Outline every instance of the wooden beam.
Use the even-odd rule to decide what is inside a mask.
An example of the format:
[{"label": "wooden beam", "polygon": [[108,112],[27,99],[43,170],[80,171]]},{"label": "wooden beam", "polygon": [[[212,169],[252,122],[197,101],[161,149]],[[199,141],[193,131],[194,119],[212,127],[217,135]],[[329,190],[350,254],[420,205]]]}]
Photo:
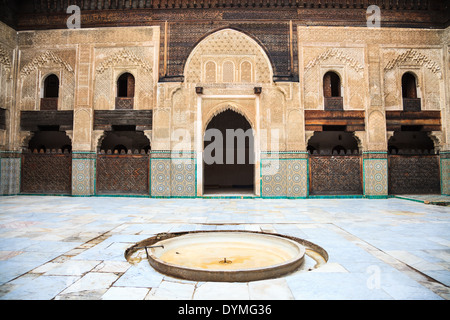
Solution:
[{"label": "wooden beam", "polygon": [[289,37],[289,41],[290,59],[290,72],[293,73],[294,69],[294,63],[293,46],[293,27],[292,20],[290,20],[289,25],[290,30]]},{"label": "wooden beam", "polygon": [[168,39],[168,21],[165,21],[165,25],[164,46],[164,60],[163,73],[165,77],[167,74],[167,57]]},{"label": "wooden beam", "polygon": [[152,110],[94,110],[94,130],[110,130],[112,125],[132,125],[141,127],[142,129],[151,130],[152,128]]},{"label": "wooden beam", "polygon": [[68,110],[66,111],[21,111],[20,128],[24,131],[37,131],[39,128],[39,126],[60,126],[60,130],[72,130],[73,126],[73,110]]}]

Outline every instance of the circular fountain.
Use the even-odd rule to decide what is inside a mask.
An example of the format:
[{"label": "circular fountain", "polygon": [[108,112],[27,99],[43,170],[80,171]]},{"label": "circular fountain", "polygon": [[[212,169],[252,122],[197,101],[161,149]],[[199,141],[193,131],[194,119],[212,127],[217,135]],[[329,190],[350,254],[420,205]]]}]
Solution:
[{"label": "circular fountain", "polygon": [[144,250],[150,265],[156,270],[164,274],[178,278],[201,281],[246,282],[279,277],[295,271],[302,267],[305,261],[305,254],[310,254],[321,250],[311,250],[312,244],[301,239],[268,233],[241,231],[201,231],[197,232],[165,233],[143,241],[128,249],[125,254],[128,261],[133,262],[140,261],[139,250]]}]

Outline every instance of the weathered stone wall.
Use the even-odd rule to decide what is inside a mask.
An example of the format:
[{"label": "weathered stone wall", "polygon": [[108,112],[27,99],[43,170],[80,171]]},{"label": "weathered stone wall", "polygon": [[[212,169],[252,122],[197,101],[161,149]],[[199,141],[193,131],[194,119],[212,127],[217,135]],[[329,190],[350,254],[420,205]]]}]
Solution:
[{"label": "weathered stone wall", "polygon": [[[0,40],[1,78],[0,101],[7,111],[5,129],[0,129],[0,146],[9,156],[19,153],[30,137],[30,132],[20,131],[20,111],[38,110],[45,76],[54,72],[60,79],[60,95],[57,110],[73,111],[73,130],[66,131],[72,140],[72,195],[91,195],[95,193],[95,153],[104,132],[93,128],[95,110],[114,110],[117,78],[125,72],[133,73],[136,83],[133,110],[152,110],[153,127],[144,131],[151,142],[150,169],[150,193],[155,196],[202,196],[202,160],[204,131],[210,120],[220,112],[231,109],[244,116],[255,131],[255,194],[268,197],[307,197],[309,173],[307,144],[314,131],[305,131],[305,110],[324,111],[323,75],[332,70],[340,76],[344,111],[365,112],[365,130],[355,132],[362,155],[363,187],[365,196],[387,196],[387,142],[392,132],[386,131],[386,111],[402,110],[401,77],[407,70],[417,75],[419,96],[422,101],[422,111],[441,111],[442,130],[431,132],[437,150],[449,152],[449,103],[450,87],[448,77],[450,72],[449,29],[441,30],[351,27],[309,27],[295,26],[298,58],[294,65],[298,69],[299,81],[274,81],[274,62],[260,42],[249,34],[230,28],[221,29],[206,36],[191,49],[183,67],[183,79],[174,83],[159,80],[164,37],[159,27],[102,28],[73,30],[24,31],[17,33],[4,25],[0,25],[3,30]],[[449,160],[441,156],[442,184],[444,193]],[[178,156],[172,151],[181,151]]]},{"label": "weathered stone wall", "polygon": [[[343,92],[344,110],[364,110],[366,117],[366,131],[356,133],[364,154],[364,170],[365,194],[374,196],[387,195],[387,141],[392,132],[386,132],[386,110],[403,110],[401,91],[401,77],[406,71],[414,72],[418,79],[418,89],[422,104],[422,110],[441,110],[442,131],[432,133],[436,150],[448,150],[448,133],[449,129],[448,114],[448,85],[446,79],[448,71],[445,66],[448,53],[448,42],[442,40],[448,36],[448,30],[427,30],[387,28],[298,27],[299,57],[300,61],[299,70],[303,84],[303,94],[300,100],[305,109],[323,109],[322,77],[328,71],[334,71],[340,75]],[[306,136],[311,136],[312,132],[307,132]]]}]

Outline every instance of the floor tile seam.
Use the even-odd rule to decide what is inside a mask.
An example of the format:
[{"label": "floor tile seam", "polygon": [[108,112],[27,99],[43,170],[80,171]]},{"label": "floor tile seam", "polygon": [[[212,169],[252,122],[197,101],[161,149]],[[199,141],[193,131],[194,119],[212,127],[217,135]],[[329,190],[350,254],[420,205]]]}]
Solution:
[{"label": "floor tile seam", "polygon": [[[53,262],[59,260],[63,258],[64,257],[69,257],[68,259],[63,262],[60,263],[61,264],[70,260],[73,258],[95,246],[95,245],[85,248],[81,247],[97,239],[102,237],[110,232],[110,230],[106,232],[74,248],[73,248],[66,252],[61,254],[54,258],[44,263],[37,266],[32,269],[17,276],[12,279],[8,280],[6,283],[2,284],[2,286],[7,284],[19,278],[27,275],[28,274],[36,274],[38,273],[32,271],[37,269],[43,265],[49,263],[58,263],[60,262]],[[81,251],[74,255],[67,255],[67,253],[75,249],[79,249]],[[95,267],[95,265],[91,270],[87,271],[80,276],[80,279],[86,274],[92,271]],[[42,275],[43,277],[44,273],[39,273],[41,277]],[[107,239],[106,237],[103,241]],[[56,294],[55,297],[57,296]]]},{"label": "floor tile seam", "polygon": [[[376,247],[370,243],[352,234],[341,227],[337,225],[334,225],[339,232],[347,237],[349,237],[351,242],[355,244],[366,252],[404,274],[405,274],[413,280],[417,282],[429,290],[445,299],[445,298],[440,291],[444,291],[449,292],[449,287],[419,270],[396,258],[390,255],[384,251]],[[435,289],[437,285],[438,289]],[[363,242],[364,246],[361,245]],[[376,252],[378,254],[373,254]]]}]

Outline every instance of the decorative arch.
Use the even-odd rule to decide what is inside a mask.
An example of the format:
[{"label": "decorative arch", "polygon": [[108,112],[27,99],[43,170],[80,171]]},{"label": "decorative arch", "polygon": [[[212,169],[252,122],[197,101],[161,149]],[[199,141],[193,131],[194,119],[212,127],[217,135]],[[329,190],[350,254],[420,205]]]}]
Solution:
[{"label": "decorative arch", "polygon": [[[239,192],[254,193],[256,182],[256,168],[255,164],[256,154],[254,146],[255,140],[255,134],[248,118],[242,110],[231,104],[225,104],[220,108],[211,113],[207,123],[203,138],[203,164],[202,168],[203,172],[202,187],[206,193],[233,189]],[[243,130],[244,136],[238,134],[229,136],[228,129],[235,130]],[[209,135],[208,129],[215,130],[215,132]]]},{"label": "decorative arch", "polygon": [[146,72],[152,72],[152,66],[143,59],[131,51],[126,49],[123,49],[103,61],[96,69],[97,73],[101,74],[110,68],[125,61],[129,64],[137,65]]},{"label": "decorative arch", "polygon": [[208,113],[204,118],[205,120],[203,124],[203,128],[202,132],[204,133],[209,124],[213,118],[219,114],[228,110],[230,110],[235,112],[243,116],[248,122],[252,128],[254,133],[256,128],[255,123],[251,117],[245,112],[243,107],[235,103],[230,101],[231,102],[225,102],[221,103],[216,106],[210,111]]},{"label": "decorative arch", "polygon": [[20,72],[20,77],[23,78],[29,75],[43,66],[50,63],[58,65],[65,70],[70,73],[74,73],[72,66],[68,63],[62,60],[61,58],[51,51],[47,51],[35,58],[29,63],[22,68]]},{"label": "decorative arch", "polygon": [[343,63],[348,65],[350,68],[354,69],[357,73],[361,74],[364,70],[364,66],[352,56],[339,49],[333,48],[334,49],[329,49],[321,54],[317,56],[308,63],[305,68],[306,72],[322,62],[332,58],[336,58]]},{"label": "decorative arch", "polygon": [[[244,32],[229,28],[224,28],[207,35],[198,42],[191,52],[184,65],[184,74],[186,83],[197,83],[201,82],[202,68],[203,61],[202,57],[206,57],[215,59],[238,57],[250,57],[254,59],[255,73],[255,82],[266,83],[271,83],[273,76],[273,65],[265,49],[255,39]],[[239,61],[234,61],[234,66],[239,66]]]},{"label": "decorative arch", "polygon": [[45,51],[28,63],[20,70],[19,77],[20,83],[18,88],[20,95],[19,105],[21,110],[37,110],[41,107],[39,102],[43,95],[43,87],[46,76],[42,78],[41,75],[47,73],[47,75],[53,73],[58,76],[60,87],[58,109],[63,110],[72,110],[74,106],[75,88],[75,73],[73,67],[52,51]]},{"label": "decorative arch", "polygon": [[400,65],[407,63],[413,63],[419,66],[423,66],[430,70],[434,74],[441,80],[442,74],[442,70],[440,65],[425,55],[413,49],[410,49],[399,55],[397,57],[389,61],[385,67],[385,71],[391,70]]}]

